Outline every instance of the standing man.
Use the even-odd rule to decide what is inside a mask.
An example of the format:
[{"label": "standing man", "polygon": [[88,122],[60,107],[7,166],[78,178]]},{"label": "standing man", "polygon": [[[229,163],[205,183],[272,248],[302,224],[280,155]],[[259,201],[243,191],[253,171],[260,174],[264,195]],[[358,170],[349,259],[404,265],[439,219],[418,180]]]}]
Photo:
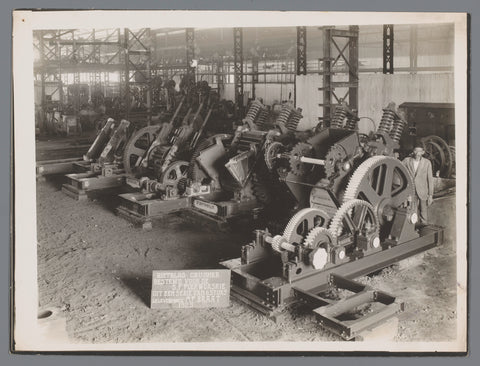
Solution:
[{"label": "standing man", "polygon": [[427,225],[427,208],[433,203],[433,190],[434,186],[433,181],[432,166],[430,161],[422,156],[425,154],[423,147],[417,146],[414,149],[411,157],[407,157],[402,161],[411,175],[414,181],[419,218],[420,225]]}]

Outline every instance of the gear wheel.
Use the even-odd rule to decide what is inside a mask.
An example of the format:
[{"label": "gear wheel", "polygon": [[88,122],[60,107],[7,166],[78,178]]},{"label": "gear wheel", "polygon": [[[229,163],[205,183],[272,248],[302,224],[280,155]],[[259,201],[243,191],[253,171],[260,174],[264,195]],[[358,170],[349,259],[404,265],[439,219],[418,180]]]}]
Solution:
[{"label": "gear wheel", "polygon": [[178,185],[183,179],[187,177],[187,172],[189,164],[185,161],[177,161],[168,166],[168,167],[162,175],[158,181],[165,186],[170,186],[178,189]]},{"label": "gear wheel", "polygon": [[349,181],[343,197],[344,204],[352,200],[359,199],[367,201],[374,207],[375,213],[381,225],[387,220],[392,213],[392,209],[398,208],[403,206],[408,207],[410,214],[414,212],[414,207],[410,203],[414,197],[414,184],[411,176],[403,165],[399,160],[392,157],[380,156],[374,156],[363,162],[354,172]]},{"label": "gear wheel", "polygon": [[281,243],[285,240],[282,235],[277,235],[272,238],[271,246],[274,251],[278,252],[282,252],[281,245]]},{"label": "gear wheel", "polygon": [[334,241],[333,235],[331,233],[327,228],[321,227],[314,227],[309,233],[305,239],[304,246],[310,249],[311,251],[308,256],[310,264],[316,269],[320,269],[324,268],[329,261],[329,254],[333,245]]},{"label": "gear wheel", "polygon": [[324,211],[320,209],[316,208],[306,208],[297,212],[290,220],[285,228],[283,235],[284,239],[290,243],[296,243],[301,244],[308,232],[312,229],[317,226],[325,227],[329,223],[329,218],[328,214]]},{"label": "gear wheel", "polygon": [[331,178],[337,170],[337,163],[343,161],[348,158],[347,152],[345,150],[342,146],[338,144],[334,144],[329,150],[326,156],[325,161],[325,171],[327,178]]},{"label": "gear wheel", "polygon": [[333,242],[333,236],[330,230],[325,227],[315,227],[311,230],[310,230],[304,242],[304,246],[313,249],[317,248],[322,245],[325,245],[326,250]]},{"label": "gear wheel", "polygon": [[142,174],[144,169],[143,167],[139,165],[141,160],[144,158],[149,158],[144,156],[157,137],[159,132],[160,126],[148,126],[139,130],[130,138],[125,146],[123,157],[123,166],[126,173],[133,175]]},{"label": "gear wheel", "polygon": [[291,171],[294,175],[300,176],[304,175],[308,170],[310,166],[301,162],[300,157],[313,157],[313,147],[309,144],[304,142],[300,142],[295,145],[292,149],[290,153],[290,159],[289,159]]},{"label": "gear wheel", "polygon": [[285,148],[283,144],[279,142],[272,142],[266,147],[264,155],[265,163],[269,170],[273,170],[274,169],[276,160],[278,155],[284,152]]},{"label": "gear wheel", "polygon": [[341,205],[332,219],[329,228],[330,233],[335,237],[339,237],[345,234],[352,235],[362,235],[375,241],[379,239],[379,224],[377,216],[372,205],[364,200],[357,199],[353,199]]}]

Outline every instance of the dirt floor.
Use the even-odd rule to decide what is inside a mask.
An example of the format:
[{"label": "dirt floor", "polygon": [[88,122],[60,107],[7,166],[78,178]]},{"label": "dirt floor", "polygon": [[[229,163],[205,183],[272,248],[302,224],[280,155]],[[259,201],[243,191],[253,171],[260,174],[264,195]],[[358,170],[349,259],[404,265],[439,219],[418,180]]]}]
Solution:
[{"label": "dirt floor", "polygon": [[[250,240],[250,232],[239,235],[209,231],[191,225],[178,216],[170,215],[150,231],[144,231],[114,214],[115,201],[111,199],[98,199],[94,201],[75,201],[61,191],[61,180],[49,180],[37,183],[38,265],[39,304],[42,309],[56,308],[66,320],[66,330],[71,342],[164,342],[225,341],[323,341],[340,339],[320,327],[312,314],[300,309],[287,314],[282,322],[276,323],[233,299],[229,308],[186,310],[153,310],[149,308],[152,270],[220,268],[217,262],[239,256],[241,246]],[[431,215],[438,224],[447,224],[448,228],[444,245],[385,269],[376,275],[358,279],[398,296],[406,302],[406,311],[400,315],[397,341],[440,341],[454,339],[456,326],[455,253],[451,219],[446,213],[452,212],[454,198],[450,197],[437,200],[431,208]]]}]

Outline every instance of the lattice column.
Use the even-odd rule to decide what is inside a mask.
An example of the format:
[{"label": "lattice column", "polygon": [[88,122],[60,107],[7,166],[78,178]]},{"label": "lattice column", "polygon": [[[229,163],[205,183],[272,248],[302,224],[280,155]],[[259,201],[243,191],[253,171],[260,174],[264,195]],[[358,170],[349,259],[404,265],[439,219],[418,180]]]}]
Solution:
[{"label": "lattice column", "polygon": [[242,28],[233,28],[234,44],[234,79],[235,101],[237,112],[241,118],[243,116],[243,108],[244,110],[243,99],[244,90],[243,81],[243,33]]},{"label": "lattice column", "polygon": [[[330,126],[330,121],[333,115],[335,106],[343,102],[348,98],[350,109],[358,109],[358,26],[350,26],[348,30],[331,28],[324,28],[324,42],[323,69],[321,73],[323,76],[323,85],[319,90],[323,91],[323,103],[319,104],[323,109],[323,117],[319,118],[326,126]],[[343,65],[338,64],[340,60],[345,64]]]},{"label": "lattice column", "polygon": [[297,44],[296,75],[307,75],[307,32],[306,27],[300,25],[297,29]]},{"label": "lattice column", "polygon": [[256,94],[255,85],[258,83],[259,79],[258,70],[259,72],[259,61],[257,57],[253,57],[252,62],[252,98],[254,99],[256,98]]},{"label": "lattice column", "polygon": [[220,97],[223,97],[224,93],[224,83],[225,85],[224,76],[224,68],[223,57],[220,56],[220,57],[217,62],[217,86],[218,92]]},{"label": "lattice column", "polygon": [[393,74],[394,72],[394,24],[388,24],[383,26],[383,74]]}]

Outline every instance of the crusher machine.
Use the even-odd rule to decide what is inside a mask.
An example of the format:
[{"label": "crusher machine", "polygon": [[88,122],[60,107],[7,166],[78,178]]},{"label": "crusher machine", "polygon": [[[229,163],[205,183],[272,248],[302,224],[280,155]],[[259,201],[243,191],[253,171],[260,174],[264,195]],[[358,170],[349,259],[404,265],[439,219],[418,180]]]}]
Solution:
[{"label": "crusher machine", "polygon": [[298,143],[290,152],[276,155],[273,164],[288,160],[290,169],[282,178],[297,200],[296,211],[282,231],[255,230],[253,241],[242,247],[241,257],[220,263],[231,270],[232,296],[268,316],[277,317],[294,304],[306,306],[314,313],[319,324],[345,339],[353,339],[393,317],[404,309],[404,304],[392,295],[355,281],[356,277],[370,274],[401,260],[438,245],[443,241],[443,229],[432,225],[418,227],[413,179],[396,155],[405,121],[392,103],[384,111],[382,119],[376,132],[361,137],[356,130],[356,117],[344,106],[338,107],[330,127],[320,131],[306,141]]},{"label": "crusher machine", "polygon": [[198,83],[184,95],[169,121],[159,126],[148,126],[138,131],[128,142],[125,148],[123,164],[128,175],[126,183],[137,191],[131,193],[127,193],[119,195],[120,203],[116,210],[119,215],[146,228],[151,228],[152,220],[160,217],[167,213],[175,212],[187,207],[187,196],[210,193],[205,187],[187,187],[187,177],[191,157],[199,143],[214,131],[222,130],[227,133],[232,127],[224,122],[230,117],[225,113],[225,102],[219,100],[218,94],[211,90],[207,82],[203,81]]},{"label": "crusher machine", "polygon": [[72,166],[75,173],[66,174],[67,183],[62,185],[62,191],[69,196],[78,200],[87,198],[89,194],[102,190],[118,188],[124,185],[126,177],[121,159],[125,145],[132,132],[132,128],[130,122],[122,119],[119,123],[110,117],[98,134],[95,140],[81,161],[72,162]]},{"label": "crusher machine", "polygon": [[266,153],[279,152],[278,146],[288,148],[306,136],[296,132],[298,124],[302,117],[301,109],[295,109],[288,105],[284,105],[273,125],[267,122],[267,108],[258,99],[251,104],[242,125],[238,126],[233,136],[223,135],[215,136],[202,144],[193,156],[189,169],[192,186],[208,187],[211,196],[200,195],[193,197],[189,197],[187,210],[182,211],[183,216],[202,224],[211,224],[221,229],[232,228],[232,224],[241,220],[250,224],[254,220],[264,220],[267,213],[275,211],[275,207],[280,210],[285,210],[288,205],[288,201],[293,201],[290,194],[280,182],[274,179],[268,168],[264,158]]}]

